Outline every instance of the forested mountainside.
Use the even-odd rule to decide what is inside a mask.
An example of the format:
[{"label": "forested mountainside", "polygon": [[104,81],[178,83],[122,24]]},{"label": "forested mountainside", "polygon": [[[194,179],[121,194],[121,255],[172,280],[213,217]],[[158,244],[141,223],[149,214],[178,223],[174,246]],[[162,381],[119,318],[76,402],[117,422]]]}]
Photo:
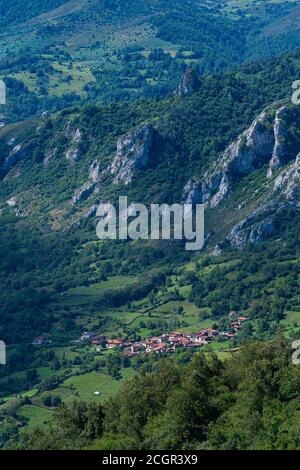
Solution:
[{"label": "forested mountainside", "polygon": [[[126,192],[129,201],[174,203],[184,201],[207,203],[207,248],[219,251],[244,247],[278,235],[288,214],[297,213],[299,195],[297,191],[300,143],[299,128],[299,108],[291,103],[291,83],[298,72],[298,54],[292,54],[266,63],[257,72],[256,65],[244,67],[239,72],[201,79],[191,96],[176,96],[160,101],[142,100],[131,105],[119,105],[100,107],[72,108],[59,114],[6,127],[0,133],[1,151],[1,205],[3,266],[2,275],[2,311],[7,320],[1,324],[3,338],[10,343],[32,336],[30,329],[21,329],[25,319],[37,330],[49,329],[56,320],[46,306],[52,295],[80,285],[96,283],[102,280],[109,263],[109,273],[135,275],[157,265],[167,269],[174,264],[178,247],[161,245],[153,242],[137,244],[112,242],[104,245],[96,242],[96,207],[101,201],[117,203],[118,197]],[[120,254],[125,251],[136,262],[124,261]],[[39,316],[31,314],[42,303],[46,303]],[[177,261],[189,257],[183,250]],[[141,165],[138,156],[144,153],[145,157]],[[28,309],[27,301],[38,303]],[[261,142],[268,142],[261,154]],[[281,124],[279,133],[276,123],[279,119]],[[128,160],[131,147],[135,149]]]},{"label": "forested mountainside", "polygon": [[[300,107],[291,98],[300,77],[299,26],[299,1],[181,0],[56,0],[0,1],[0,79],[6,83],[7,105],[0,105],[0,338],[7,346],[7,364],[0,367],[0,449],[299,449],[299,368],[292,361],[292,342],[300,336]],[[129,203],[158,204],[188,203],[205,205],[205,247],[199,252],[186,251],[182,240],[99,240],[96,233],[98,204],[118,204],[118,197],[126,195]]]},{"label": "forested mountainside", "polygon": [[[232,388],[227,398],[222,398],[218,387],[224,387],[228,351],[254,339],[271,340],[278,333],[290,341],[297,338],[300,329],[299,314],[299,153],[300,149],[299,108],[291,102],[291,84],[299,72],[299,53],[293,53],[261,63],[247,65],[235,72],[201,78],[188,69],[171,96],[158,100],[141,99],[133,103],[96,106],[73,107],[58,113],[28,120],[5,127],[0,131],[1,159],[1,337],[7,342],[10,360],[0,371],[2,403],[0,409],[3,421],[2,446],[15,446],[14,437],[26,428],[52,419],[54,409],[64,401],[66,408],[60,408],[53,429],[64,427],[66,433],[59,442],[51,434],[24,435],[25,446],[68,447],[78,429],[73,414],[80,416],[80,434],[76,445],[124,448],[151,445],[164,448],[192,446],[226,448],[299,446],[292,434],[282,441],[279,427],[273,444],[262,438],[265,426],[269,426],[268,409],[257,404],[257,439],[245,444],[245,438],[230,435],[231,422],[249,412],[238,408],[244,396],[241,390]],[[145,415],[139,436],[117,437],[105,422],[126,418],[126,410],[114,408],[119,418],[113,418],[98,405],[70,405],[75,399],[92,401],[99,386],[100,403],[121,387],[122,381],[138,371],[147,374],[120,392],[126,406],[126,393],[136,393],[136,387],[142,386],[141,396],[160,358],[170,354],[127,356],[122,352],[92,347],[87,335],[77,342],[83,331],[90,331],[99,338],[120,338],[130,344],[177,329],[184,334],[208,328],[222,333],[203,349],[208,352],[215,350],[222,362],[203,366],[217,386],[215,399],[220,405],[210,404],[203,429],[191,425],[190,431],[180,438],[175,425],[173,441],[169,427],[169,406],[178,395],[184,394],[186,371],[181,369],[182,381],[159,405],[154,402],[153,422]],[[117,241],[101,242],[96,235],[96,206],[102,201],[115,203],[121,194],[126,194],[130,202],[202,202],[206,204],[206,244],[203,252],[192,255],[181,244],[156,241],[125,242]],[[245,326],[234,326],[228,312],[239,312],[247,321]],[[270,398],[270,410],[280,413],[280,391]],[[178,364],[188,362],[195,353],[178,349]],[[188,420],[191,412],[183,399],[180,418]],[[201,374],[195,358],[193,375]],[[251,401],[257,393],[254,389],[245,399]],[[202,396],[207,401],[208,388]],[[12,395],[26,393],[12,400]]]},{"label": "forested mountainside", "polygon": [[25,434],[15,445],[21,448],[54,450],[53,449],[87,448],[95,450],[153,449],[158,450],[254,450],[292,450],[299,449],[299,386],[300,382],[299,369],[290,363],[291,350],[281,338],[269,343],[252,343],[223,362],[215,355],[206,356],[201,353],[195,356],[188,364],[184,364],[186,358],[180,356],[153,365],[153,370],[142,373],[131,382],[124,385],[121,391],[102,406],[94,403],[87,405],[78,402],[69,407],[64,406],[57,411],[47,431],[41,428]]},{"label": "forested mountainside", "polygon": [[171,2],[152,0],[135,1],[131,0],[55,0],[43,2],[37,0],[9,2],[2,0],[0,4],[1,13],[0,34],[0,78],[4,78],[7,84],[9,95],[6,117],[7,123],[37,115],[41,115],[43,111],[55,111],[83,101],[89,102],[97,100],[104,102],[133,99],[140,97],[165,96],[173,91],[187,65],[193,66],[199,75],[220,72],[236,67],[242,63],[294,50],[299,46],[299,17],[300,7],[298,1],[268,2],[259,1],[239,2],[232,0],[207,2],[203,0],[175,0]]}]

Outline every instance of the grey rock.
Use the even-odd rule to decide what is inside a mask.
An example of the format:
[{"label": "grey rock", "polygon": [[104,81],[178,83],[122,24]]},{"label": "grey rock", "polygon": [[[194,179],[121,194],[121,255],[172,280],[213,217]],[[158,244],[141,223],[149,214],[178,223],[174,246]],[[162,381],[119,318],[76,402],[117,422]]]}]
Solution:
[{"label": "grey rock", "polygon": [[89,169],[89,178],[94,182],[98,181],[98,180],[100,176],[100,164],[98,160],[94,160],[96,161],[93,161]]},{"label": "grey rock", "polygon": [[87,182],[80,188],[76,191],[72,199],[72,203],[75,204],[81,203],[83,201],[87,199],[91,196],[94,191],[96,184],[95,182]]},{"label": "grey rock", "polygon": [[43,162],[44,166],[48,166],[49,163],[51,159],[55,156],[57,152],[57,148],[53,148],[55,149],[52,149],[46,152],[45,157]]},{"label": "grey rock", "polygon": [[3,172],[7,172],[27,156],[27,151],[23,148],[22,144],[17,144],[12,150],[7,158],[6,157],[2,165],[1,169]]},{"label": "grey rock", "polygon": [[86,220],[90,219],[91,218],[96,216],[98,205],[96,204],[92,205],[85,213],[83,219]]},{"label": "grey rock", "polygon": [[[190,201],[207,204],[212,208],[216,207],[230,195],[236,185],[241,179],[267,164],[269,164],[267,176],[270,177],[275,169],[277,170],[288,163],[294,156],[290,154],[289,146],[287,144],[288,130],[285,128],[284,119],[289,111],[281,102],[273,104],[265,109],[254,121],[251,126],[240,135],[220,156],[214,165],[204,175],[202,181],[199,178],[188,182],[183,191],[183,199],[188,202]],[[275,118],[267,111],[276,110]],[[293,173],[295,176],[295,169]]]},{"label": "grey rock", "polygon": [[274,125],[274,131],[275,143],[267,177],[271,177],[274,171],[278,169],[286,163],[288,156],[288,152],[286,144],[287,130],[284,123],[282,119],[287,113],[285,106],[282,106],[276,113]]},{"label": "grey rock", "polygon": [[233,188],[234,184],[239,181],[245,176],[250,174],[257,169],[260,168],[269,161],[272,154],[275,143],[273,128],[269,126],[265,111],[253,122],[250,128],[243,132],[225,151],[213,170],[212,174],[206,173],[204,180],[205,182],[202,190],[206,200],[211,198],[210,207],[217,207],[229,194]]},{"label": "grey rock", "polygon": [[183,193],[183,201],[187,204],[197,204],[202,203],[203,198],[202,187],[201,183],[199,179],[190,179],[184,188]]},{"label": "grey rock", "polygon": [[275,179],[274,186],[273,190],[275,195],[284,196],[287,200],[294,201],[300,203],[300,154],[296,157],[296,161],[292,164]]},{"label": "grey rock", "polygon": [[134,131],[126,134],[120,137],[117,143],[117,152],[111,165],[109,168],[110,173],[115,177],[113,181],[115,184],[122,183],[126,185],[130,183],[132,180],[136,171],[147,167],[150,161],[154,134],[154,130],[151,124],[146,124],[141,126]]},{"label": "grey rock", "polygon": [[79,160],[80,158],[80,152],[78,148],[71,148],[67,150],[66,155],[66,159],[71,162],[75,162]]},{"label": "grey rock", "polygon": [[197,75],[195,71],[191,69],[187,69],[182,77],[179,85],[175,93],[176,94],[182,97],[187,97],[192,95],[197,89],[199,84],[199,80]]},{"label": "grey rock", "polygon": [[17,204],[17,198],[15,196],[11,197],[8,201],[7,199],[6,204],[10,207],[15,207]]},{"label": "grey rock", "polygon": [[81,157],[81,153],[79,149],[79,145],[82,140],[82,133],[80,129],[79,128],[73,129],[72,130],[72,126],[71,122],[67,122],[65,125],[64,130],[64,134],[66,138],[70,140],[70,146],[66,152],[66,156],[65,154],[67,160],[74,163],[74,162],[78,161]]},{"label": "grey rock", "polygon": [[80,129],[77,128],[75,131],[75,132],[72,139],[74,142],[78,143],[80,142],[82,138],[82,134]]}]

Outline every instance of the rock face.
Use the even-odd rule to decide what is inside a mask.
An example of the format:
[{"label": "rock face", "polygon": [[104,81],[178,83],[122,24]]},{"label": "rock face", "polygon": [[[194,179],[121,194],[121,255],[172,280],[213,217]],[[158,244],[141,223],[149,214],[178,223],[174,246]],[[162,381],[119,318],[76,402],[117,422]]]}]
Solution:
[{"label": "rock face", "polygon": [[145,124],[135,130],[120,137],[117,143],[117,152],[113,161],[109,169],[110,172],[114,177],[113,183],[117,184],[122,183],[126,185],[132,181],[136,171],[147,167],[150,162],[154,135],[154,130],[151,124]]},{"label": "rock face", "polygon": [[71,162],[75,162],[79,160],[80,158],[80,153],[78,148],[71,148],[67,150],[66,155],[66,159]]},{"label": "rock face", "polygon": [[274,183],[274,187],[273,192],[274,190],[275,195],[283,195],[287,200],[295,202],[300,204],[300,154],[298,154],[295,162],[291,165],[280,175],[276,179]]},{"label": "rock face", "polygon": [[85,213],[83,218],[85,219],[83,220],[87,220],[95,216],[97,212],[98,205],[97,204],[93,204]]},{"label": "rock face", "polygon": [[77,204],[82,202],[89,198],[97,189],[97,183],[99,183],[101,174],[100,173],[100,163],[96,160],[94,161],[93,161],[89,169],[89,180],[81,187],[77,190],[72,198],[72,202],[73,204]]},{"label": "rock face", "polygon": [[185,187],[183,193],[183,200],[198,203],[205,203],[212,208],[216,207],[230,194],[234,187],[243,177],[248,175],[269,163],[268,176],[272,176],[274,170],[277,170],[296,156],[290,154],[288,144],[288,133],[283,119],[288,115],[288,109],[280,104],[280,106],[277,110],[274,118],[270,112],[274,106],[278,108],[279,104],[265,109],[261,114],[252,124],[249,129],[245,131],[227,148],[214,165],[204,176],[202,181],[199,179],[190,180]]},{"label": "rock face", "polygon": [[235,226],[227,237],[225,241],[238,248],[244,248],[247,243],[256,244],[268,238],[276,233],[276,227],[274,221],[275,217],[281,212],[289,208],[293,208],[300,209],[300,153],[294,162],[289,165],[275,180],[270,192],[263,203],[247,217]]},{"label": "rock face", "polygon": [[27,154],[26,150],[23,148],[22,144],[19,144],[14,147],[10,153],[7,158],[5,158],[2,164],[1,169],[3,173],[6,173],[17,164],[24,158],[28,155]]},{"label": "rock face", "polygon": [[240,249],[245,247],[249,243],[256,244],[272,236],[276,231],[272,216],[270,216],[270,211],[274,216],[278,209],[275,204],[263,204],[249,216],[236,225],[231,231],[225,240],[225,244],[228,243]]},{"label": "rock face", "polygon": [[189,180],[185,187],[184,186],[183,195],[183,201],[188,204],[198,204],[202,203],[203,197],[202,187],[201,183],[199,179],[195,179],[193,180]]},{"label": "rock face", "polygon": [[283,121],[283,119],[287,114],[286,106],[282,106],[276,113],[275,121],[274,126],[274,133],[275,143],[271,160],[268,172],[268,177],[272,176],[274,171],[275,171],[283,165],[285,164],[288,159],[288,152],[286,144],[287,130]]},{"label": "rock face", "polygon": [[175,93],[176,94],[182,97],[187,97],[192,95],[197,89],[199,85],[199,80],[197,75],[195,71],[191,69],[187,69],[183,76],[182,77],[179,85]]},{"label": "rock face", "polygon": [[95,182],[99,179],[100,173],[100,164],[97,159],[96,161],[93,161],[90,167],[89,172],[89,178],[94,182]]},{"label": "rock face", "polygon": [[52,149],[46,152],[45,157],[43,163],[46,168],[48,166],[50,161],[57,153],[57,148],[53,148],[55,149]]},{"label": "rock face", "polygon": [[[245,218],[236,224],[222,243],[216,247],[215,253],[219,253],[221,249],[229,244],[239,248],[244,248],[248,243],[256,244],[272,236],[276,233],[275,219],[277,215],[288,208],[295,208],[300,209],[300,152],[300,142],[292,136],[290,126],[297,127],[297,112],[279,102],[265,109],[249,128],[240,135],[224,152],[210,170],[205,173],[202,181],[198,178],[188,181],[183,192],[183,200],[188,203],[203,203],[212,209],[217,208],[234,190],[237,184],[246,176],[265,166],[268,167],[261,199],[255,209],[250,209],[247,215],[247,201],[238,204],[236,210],[244,210],[246,214]],[[276,172],[280,172],[280,168],[284,168],[273,182],[267,180]]]},{"label": "rock face", "polygon": [[82,139],[82,134],[79,128],[74,131],[73,132],[70,128],[70,123],[68,123],[65,128],[65,136],[71,139],[71,144],[65,155],[67,160],[74,163],[75,162],[79,160],[81,156],[81,153],[79,149],[79,145]]},{"label": "rock face", "polygon": [[86,182],[82,187],[77,190],[72,198],[72,202],[73,204],[77,204],[87,199],[93,192],[95,188],[96,184],[95,182]]}]

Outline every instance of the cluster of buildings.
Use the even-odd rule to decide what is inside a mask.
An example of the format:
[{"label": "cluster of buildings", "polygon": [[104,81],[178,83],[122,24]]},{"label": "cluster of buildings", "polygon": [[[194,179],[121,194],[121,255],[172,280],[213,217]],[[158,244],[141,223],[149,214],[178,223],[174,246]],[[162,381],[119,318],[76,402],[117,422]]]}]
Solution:
[{"label": "cluster of buildings", "polygon": [[99,351],[103,348],[112,349],[121,349],[125,355],[131,357],[140,354],[170,352],[174,352],[176,348],[180,347],[187,348],[195,348],[207,345],[217,338],[233,339],[242,328],[244,322],[249,319],[245,317],[239,317],[230,323],[229,331],[221,332],[212,328],[207,328],[195,333],[189,333],[175,332],[163,334],[159,336],[152,337],[139,341],[126,340],[121,338],[115,339],[109,339],[104,336],[96,336],[91,332],[84,332],[80,339],[82,341],[89,341],[92,346]]},{"label": "cluster of buildings", "polygon": [[[116,339],[110,339],[105,336],[99,336],[92,332],[86,330],[79,339],[79,342],[86,342],[92,345],[98,352],[104,348],[112,350],[115,349],[121,349],[125,355],[132,357],[138,354],[169,352],[174,352],[176,348],[180,347],[187,348],[193,348],[207,345],[217,338],[232,339],[242,330],[244,324],[249,318],[235,315],[229,314],[230,323],[227,331],[221,331],[211,328],[207,328],[195,333],[173,332],[151,337],[140,341],[129,340],[120,338]],[[35,337],[32,344],[36,346],[42,346],[51,345],[52,341],[48,335]]]}]

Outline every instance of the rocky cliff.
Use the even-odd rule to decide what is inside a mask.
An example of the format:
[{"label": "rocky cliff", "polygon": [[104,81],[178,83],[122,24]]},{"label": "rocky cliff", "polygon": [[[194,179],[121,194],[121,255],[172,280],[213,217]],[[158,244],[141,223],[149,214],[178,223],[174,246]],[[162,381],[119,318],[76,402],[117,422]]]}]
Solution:
[{"label": "rocky cliff", "polygon": [[117,151],[109,170],[113,177],[113,181],[115,184],[122,183],[126,185],[130,183],[132,180],[136,171],[146,168],[150,161],[154,135],[154,130],[151,124],[146,124],[139,127],[135,130],[124,135],[119,138],[117,144]]},{"label": "rocky cliff", "polygon": [[183,76],[182,77],[179,85],[176,91],[175,92],[176,95],[183,97],[187,97],[192,95],[197,89],[199,85],[199,80],[197,75],[195,71],[191,69],[187,69]]},{"label": "rocky cliff", "polygon": [[[238,247],[243,247],[248,243],[256,243],[273,235],[276,231],[273,221],[275,216],[282,210],[291,207],[300,208],[300,157],[298,153],[300,149],[300,139],[295,137],[293,130],[299,128],[299,110],[282,102],[278,102],[265,109],[254,121],[251,126],[240,135],[220,156],[212,168],[205,173],[203,177],[189,180],[184,189],[183,194],[184,201],[190,203],[204,203],[210,209],[216,209],[233,194],[238,185],[242,183],[244,178],[266,167],[265,173],[266,185],[270,188],[266,193],[262,202],[258,203],[256,208],[248,213],[246,217],[234,226],[225,240],[225,244],[229,243]],[[239,206],[247,206],[247,200]],[[241,207],[236,207],[237,211]]]}]

